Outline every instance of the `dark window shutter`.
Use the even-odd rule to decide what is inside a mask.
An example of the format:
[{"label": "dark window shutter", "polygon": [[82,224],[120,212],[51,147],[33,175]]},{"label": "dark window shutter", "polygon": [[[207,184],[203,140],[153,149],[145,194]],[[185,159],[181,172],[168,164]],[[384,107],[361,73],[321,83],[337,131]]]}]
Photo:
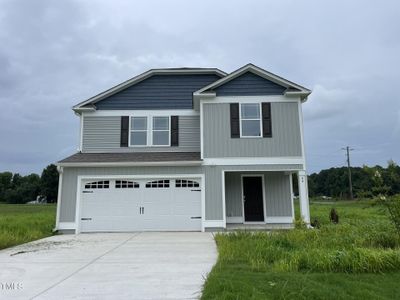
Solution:
[{"label": "dark window shutter", "polygon": [[171,116],[171,132],[170,130],[171,136],[171,146],[178,146],[179,144],[179,117],[177,116]]},{"label": "dark window shutter", "polygon": [[121,116],[121,133],[120,146],[123,147],[128,147],[128,143],[129,127],[129,116]]},{"label": "dark window shutter", "polygon": [[231,138],[240,138],[240,129],[239,110],[239,103],[231,103],[230,106],[230,120],[231,134]]},{"label": "dark window shutter", "polygon": [[262,123],[263,133],[263,137],[272,137],[272,131],[271,112],[271,103],[262,103]]}]

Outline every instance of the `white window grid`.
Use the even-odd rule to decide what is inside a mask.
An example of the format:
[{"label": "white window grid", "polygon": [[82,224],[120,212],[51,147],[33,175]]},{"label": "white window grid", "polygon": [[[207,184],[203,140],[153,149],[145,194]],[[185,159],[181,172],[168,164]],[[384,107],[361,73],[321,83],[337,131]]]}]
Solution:
[{"label": "white window grid", "polygon": [[139,183],[133,181],[121,180],[116,180],[115,183],[115,188],[119,189],[130,188],[138,188],[140,187]]},{"label": "white window grid", "polygon": [[[153,146],[169,146],[170,144],[170,117],[164,116],[153,116],[152,119],[152,132],[151,136],[152,140],[151,142]],[[168,134],[168,143],[164,145],[161,144],[153,145],[153,133],[155,132],[167,132]],[[167,122],[168,128],[166,129],[154,129],[154,119],[157,118],[167,118]]]},{"label": "white window grid", "polygon": [[151,181],[146,183],[145,187],[148,188],[169,188],[170,186],[170,180],[158,180],[154,181]]},{"label": "white window grid", "polygon": [[109,187],[109,182],[108,180],[106,181],[100,181],[90,182],[85,184],[85,189],[108,189]]},{"label": "white window grid", "polygon": [[190,188],[195,187],[199,187],[199,183],[196,181],[180,179],[176,179],[175,182],[175,187],[178,188],[185,188],[189,187]]},{"label": "white window grid", "polygon": [[[150,115],[145,116],[141,115],[137,115],[137,116],[134,115],[129,117],[129,134],[128,139],[129,143],[129,147],[169,147],[171,143],[171,116],[169,115],[152,116]],[[153,145],[153,118],[156,117],[167,117],[168,119],[168,144],[166,145]],[[133,145],[131,139],[131,133],[133,132],[146,132],[146,145]],[[135,118],[139,118],[142,117],[146,117],[147,119],[147,129],[145,130],[132,130],[132,119]],[[154,130],[157,131],[165,131],[163,130]]]},{"label": "white window grid", "polygon": [[[243,138],[258,138],[262,137],[262,110],[261,103],[240,103],[239,106],[239,111],[240,129],[240,137]],[[242,123],[243,119],[245,121],[251,121],[251,120],[255,121],[259,121],[260,131],[260,135],[256,136],[246,136],[242,134]],[[258,104],[259,108],[259,118],[242,118],[242,105],[244,104]]]}]

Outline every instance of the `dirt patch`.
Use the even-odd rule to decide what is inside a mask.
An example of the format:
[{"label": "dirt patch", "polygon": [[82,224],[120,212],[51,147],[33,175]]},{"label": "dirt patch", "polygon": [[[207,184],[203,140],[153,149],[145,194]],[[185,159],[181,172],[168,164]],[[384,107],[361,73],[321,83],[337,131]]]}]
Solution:
[{"label": "dirt patch", "polygon": [[16,247],[16,252],[10,254],[10,256],[13,256],[28,253],[43,251],[48,251],[57,248],[70,248],[74,245],[80,241],[72,240],[69,240],[65,241],[46,241],[34,243],[30,243],[22,245]]}]

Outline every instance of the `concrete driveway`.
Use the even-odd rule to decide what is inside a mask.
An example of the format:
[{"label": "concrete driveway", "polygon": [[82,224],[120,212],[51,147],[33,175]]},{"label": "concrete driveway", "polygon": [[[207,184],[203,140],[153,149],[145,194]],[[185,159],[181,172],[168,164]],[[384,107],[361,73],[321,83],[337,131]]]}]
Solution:
[{"label": "concrete driveway", "polygon": [[144,233],[105,233],[55,236],[0,251],[0,299],[188,299],[197,299],[200,295],[204,279],[216,261],[217,252],[214,240],[210,233],[177,233],[167,232],[163,233],[148,232]]}]

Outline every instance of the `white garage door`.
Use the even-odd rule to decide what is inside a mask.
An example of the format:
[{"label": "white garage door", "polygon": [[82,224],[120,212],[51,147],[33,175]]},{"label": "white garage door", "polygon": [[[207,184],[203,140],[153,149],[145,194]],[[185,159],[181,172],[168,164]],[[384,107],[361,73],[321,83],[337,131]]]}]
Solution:
[{"label": "white garage door", "polygon": [[80,225],[81,232],[106,231],[201,231],[201,198],[200,179],[163,179],[117,179],[83,180],[82,185],[81,198]]}]

